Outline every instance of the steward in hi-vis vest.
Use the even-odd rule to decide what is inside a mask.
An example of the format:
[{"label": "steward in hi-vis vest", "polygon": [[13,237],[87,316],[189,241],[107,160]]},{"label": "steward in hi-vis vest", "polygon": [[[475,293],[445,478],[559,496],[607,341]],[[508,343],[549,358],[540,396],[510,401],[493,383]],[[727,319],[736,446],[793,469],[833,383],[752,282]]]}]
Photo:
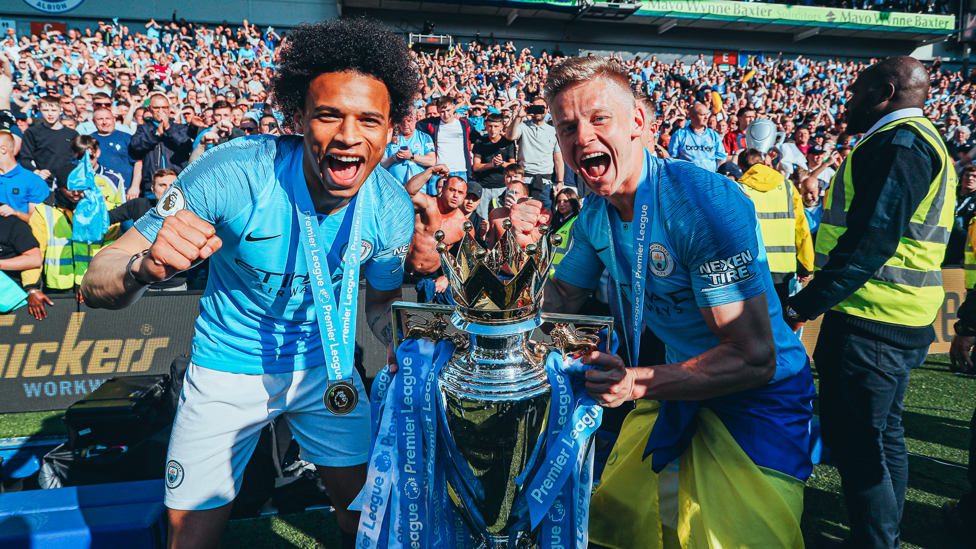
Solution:
[{"label": "steward in hi-vis vest", "polygon": [[[814,357],[820,381],[820,413],[823,441],[830,448],[842,478],[850,524],[849,547],[896,548],[908,477],[907,453],[901,421],[902,403],[912,369],[922,365],[935,335],[932,324],[944,300],[941,267],[953,219],[956,173],[941,136],[922,112],[929,88],[929,73],[921,63],[909,57],[891,57],[864,70],[850,88],[847,108],[848,134],[864,134],[838,170],[823,201],[824,210],[816,244],[816,270],[812,281],[789,301],[788,320],[795,329],[809,319],[824,315]],[[843,540],[821,533],[820,546],[841,547]]]},{"label": "steward in hi-vis vest", "polygon": [[79,286],[93,256],[106,245],[120,237],[121,233],[118,223],[111,226],[102,241],[93,243],[77,242],[72,239],[72,224],[76,202],[73,198],[84,193],[80,191],[68,191],[66,185],[57,187],[49,199],[37,206],[29,221],[33,233],[39,244],[43,259],[42,267],[24,272],[22,276],[27,291],[40,290],[46,292],[61,292],[73,290]]},{"label": "steward in hi-vis vest", "polygon": [[782,306],[785,310],[791,282],[798,270],[803,277],[813,270],[813,240],[800,196],[789,182],[776,170],[763,164],[764,154],[757,149],[747,149],[739,154],[738,163],[744,174],[738,181],[743,192],[753,200],[772,279]]},{"label": "steward in hi-vis vest", "polygon": [[[941,266],[952,222],[956,181],[955,171],[942,140],[929,120],[920,116],[899,119],[884,125],[869,137],[878,141],[885,133],[893,132],[892,145],[921,139],[938,155],[940,163],[921,202],[912,214],[907,230],[903,233],[893,256],[856,292],[831,309],[836,311],[871,320],[908,326],[926,326],[932,323],[944,299]],[[852,175],[852,163],[850,155],[841,166],[824,200],[824,211],[816,251],[816,270],[822,269],[827,263],[831,251],[848,228],[848,213],[856,191]],[[852,151],[851,156],[859,152],[859,146]]]}]

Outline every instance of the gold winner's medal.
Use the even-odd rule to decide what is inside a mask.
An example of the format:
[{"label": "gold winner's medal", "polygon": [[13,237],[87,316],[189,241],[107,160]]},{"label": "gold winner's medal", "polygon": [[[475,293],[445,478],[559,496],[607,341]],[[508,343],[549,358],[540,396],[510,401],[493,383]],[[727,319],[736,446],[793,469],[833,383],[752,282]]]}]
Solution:
[{"label": "gold winner's medal", "polygon": [[354,410],[358,403],[359,398],[358,391],[354,385],[348,381],[339,381],[330,385],[325,394],[324,403],[327,409],[332,413],[339,416],[347,414]]}]

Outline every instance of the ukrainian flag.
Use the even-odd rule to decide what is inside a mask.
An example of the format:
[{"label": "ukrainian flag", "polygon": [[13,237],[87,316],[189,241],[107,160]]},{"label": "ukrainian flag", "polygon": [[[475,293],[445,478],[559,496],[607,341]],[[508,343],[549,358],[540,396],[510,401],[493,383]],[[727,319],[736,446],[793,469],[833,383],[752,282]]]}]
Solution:
[{"label": "ukrainian flag", "polygon": [[[666,402],[638,401],[636,409],[628,415],[591,502],[590,541],[614,549],[752,549],[803,548],[803,541],[800,529],[804,484],[812,469],[808,454],[810,409],[813,392],[812,376],[808,364],[797,376],[753,390],[699,402]],[[668,494],[672,468],[664,469],[668,461],[677,463],[677,518],[673,522]],[[653,457],[678,456],[663,463]],[[665,518],[674,528],[662,524],[662,506]],[[651,459],[645,459],[645,448],[650,450]]]}]

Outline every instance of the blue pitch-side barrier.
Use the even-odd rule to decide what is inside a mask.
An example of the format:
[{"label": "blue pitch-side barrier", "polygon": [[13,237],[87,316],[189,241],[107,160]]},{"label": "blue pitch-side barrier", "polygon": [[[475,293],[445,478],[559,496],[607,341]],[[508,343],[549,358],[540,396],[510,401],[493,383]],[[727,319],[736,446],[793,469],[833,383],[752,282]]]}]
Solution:
[{"label": "blue pitch-side barrier", "polygon": [[162,500],[164,487],[162,480],[145,481],[19,492],[0,495],[0,547],[7,549],[99,549],[103,548],[152,549],[164,547],[165,531]]}]

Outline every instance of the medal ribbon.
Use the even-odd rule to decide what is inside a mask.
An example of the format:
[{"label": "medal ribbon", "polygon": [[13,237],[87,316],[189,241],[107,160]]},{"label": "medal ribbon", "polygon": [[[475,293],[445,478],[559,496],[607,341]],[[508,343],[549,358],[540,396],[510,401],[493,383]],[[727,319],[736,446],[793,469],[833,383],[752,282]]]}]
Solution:
[{"label": "medal ribbon", "polygon": [[[390,472],[395,470],[397,458],[396,449],[397,428],[393,413],[383,413],[380,421],[380,416],[374,416],[374,432],[367,479],[365,486],[348,508],[361,510],[361,517],[357,534],[356,547],[364,548],[385,547],[387,543],[381,543],[383,538],[388,535],[389,525],[389,506],[392,486],[394,480]],[[372,400],[374,402],[386,401],[380,411],[392,410],[394,397],[399,379],[393,378],[385,385],[378,385],[374,382]],[[394,390],[388,391],[391,386]]]},{"label": "medal ribbon", "polygon": [[344,269],[340,291],[341,299],[338,306],[333,293],[332,276],[328,263],[328,255],[332,246],[339,243],[328,241],[319,223],[307,186],[301,183],[292,185],[293,196],[299,216],[302,236],[300,240],[305,256],[310,279],[311,290],[330,383],[350,379],[354,369],[354,355],[361,246],[361,224],[364,199],[359,192],[353,199],[354,209],[350,238],[342,261]]},{"label": "medal ribbon", "polygon": [[427,379],[428,370],[432,362],[433,344],[410,339],[402,343],[398,353],[400,365],[398,376],[401,382],[398,386],[398,409],[399,495],[400,542],[402,546],[418,549],[428,547],[428,519],[429,481],[424,455],[425,430],[421,423],[421,408],[426,396],[422,391],[420,380]]},{"label": "medal ribbon", "polygon": [[647,160],[645,159],[644,168],[636,191],[634,219],[638,222],[633,231],[633,250],[635,258],[632,275],[632,288],[633,292],[632,301],[633,308],[632,315],[632,367],[638,367],[639,347],[642,330],[642,316],[644,309],[644,304],[649,248],[649,237],[647,227],[649,223],[650,195],[650,185],[647,179]]}]

